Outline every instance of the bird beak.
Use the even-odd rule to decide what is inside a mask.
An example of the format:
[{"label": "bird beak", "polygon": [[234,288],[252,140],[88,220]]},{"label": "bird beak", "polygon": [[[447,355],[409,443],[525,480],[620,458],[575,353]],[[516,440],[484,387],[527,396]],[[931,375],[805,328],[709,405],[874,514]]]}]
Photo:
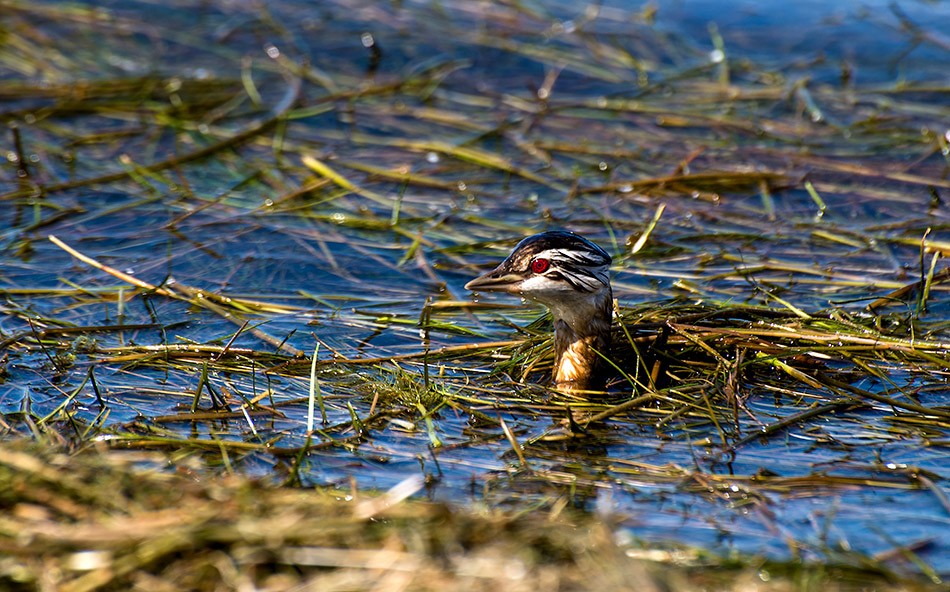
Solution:
[{"label": "bird beak", "polygon": [[465,289],[470,290],[509,292],[513,291],[520,283],[524,278],[516,274],[510,272],[501,265],[495,269],[470,281],[465,285]]}]

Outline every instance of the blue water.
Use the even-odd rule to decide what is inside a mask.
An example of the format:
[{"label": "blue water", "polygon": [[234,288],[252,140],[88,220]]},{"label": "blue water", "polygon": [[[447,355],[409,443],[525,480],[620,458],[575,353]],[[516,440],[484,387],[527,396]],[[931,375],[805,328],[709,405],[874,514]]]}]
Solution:
[{"label": "blue water", "polygon": [[[155,177],[7,200],[0,214],[0,339],[38,328],[143,323],[151,327],[93,334],[100,347],[228,342],[239,325],[177,300],[139,295],[118,306],[120,281],[80,263],[45,239],[49,233],[104,263],[154,284],[173,281],[208,291],[295,306],[295,312],[246,315],[252,325],[308,354],[321,342],[321,357],[389,357],[425,348],[416,323],[426,301],[470,300],[462,286],[528,232],[564,225],[584,233],[615,254],[614,293],[625,304],[674,299],[768,303],[767,291],[807,311],[837,306],[858,315],[867,302],[919,277],[921,237],[948,242],[945,186],[860,175],[786,161],[777,151],[800,141],[801,155],[852,164],[947,182],[947,160],[923,133],[945,134],[950,118],[950,2],[902,2],[899,13],[921,29],[908,31],[886,1],[860,3],[674,2],[661,4],[651,23],[638,3],[605,2],[597,15],[568,2],[538,3],[542,11],[493,17],[467,3],[328,3],[318,8],[299,2],[268,3],[276,28],[250,8],[205,4],[192,9],[145,2],[102,5],[130,22],[133,34],[31,19],[81,62],[59,80],[102,80],[149,75],[241,79],[243,57],[250,56],[262,108],[245,100],[226,116],[183,118],[179,128],[156,128],[125,140],[91,142],[72,149],[81,166],[65,162],[60,126],[79,137],[138,126],[136,114],[65,113],[31,124],[18,111],[51,105],[47,98],[23,97],[0,109],[20,122],[26,150],[37,156],[33,178],[45,186],[122,169],[121,153],[142,164],[205,144],[268,114],[288,85],[264,52],[271,46],[314,68],[290,120],[276,132],[288,148],[279,154],[265,141]],[[443,448],[434,449],[416,410],[402,406],[372,427],[365,441],[311,452],[301,473],[305,483],[387,488],[420,471],[432,479],[424,495],[457,503],[534,504],[566,496],[577,506],[618,516],[621,537],[659,544],[677,543],[784,558],[855,561],[855,556],[910,546],[936,572],[950,573],[950,512],[937,493],[948,491],[948,428],[918,428],[884,405],[834,414],[738,449],[733,460],[721,457],[716,427],[686,419],[659,427],[649,409],[605,427],[593,443],[537,443],[525,448],[530,471],[521,467],[496,423],[480,423],[469,412],[504,418],[523,443],[549,432],[560,416],[542,407],[543,397],[510,409],[477,403],[465,381],[472,363],[461,359],[430,370],[435,383],[459,398],[433,418]],[[84,422],[103,421],[108,439],[127,432],[274,443],[288,451],[305,440],[307,369],[292,377],[245,371],[212,373],[211,382],[237,404],[266,392],[283,415],[190,424],[155,419],[189,410],[201,363],[170,368],[101,361],[119,350],[88,357],[77,347],[76,365],[53,372],[43,352],[10,348],[0,389],[0,410],[18,434],[28,433],[20,414],[47,415],[78,389],[69,410]],[[691,170],[779,169],[788,173],[790,187],[772,191],[770,206],[757,187],[660,195],[621,190],[566,196],[575,178],[582,187],[670,174],[699,148]],[[349,437],[350,408],[366,418],[383,381],[396,382],[394,364],[320,374],[334,437]],[[453,308],[434,315],[473,333],[431,332],[431,347],[508,339],[542,312],[531,307],[469,312]],[[436,152],[387,144],[392,139],[437,141],[484,150],[555,182],[547,185]],[[390,202],[382,203],[325,187],[290,197],[309,178],[299,154],[316,156]],[[340,87],[362,90],[432,70],[441,72],[428,96],[415,91],[335,100],[324,110],[321,73]],[[804,407],[823,393],[747,392],[749,413],[767,424]],[[948,408],[950,396],[940,377],[921,376],[912,368],[888,367],[890,381],[920,390],[920,404]],[[358,172],[350,163],[413,171],[450,187],[409,186]],[[725,66],[731,83],[747,92],[772,88],[779,79],[788,91],[734,105],[716,93]],[[250,472],[282,478],[287,467],[282,458],[257,452],[231,459]],[[948,291],[936,287],[925,323],[947,342]],[[582,117],[584,101],[642,100],[647,109]],[[550,163],[516,146],[519,138],[603,149],[585,156],[545,145]],[[556,70],[551,113],[532,122],[537,88]],[[643,252],[624,255],[663,201],[668,209]],[[624,49],[644,70],[588,55],[594,42]],[[15,291],[70,287],[105,290],[111,299]],[[384,54],[374,73],[359,34],[372,31]],[[109,411],[104,419],[90,385],[78,388],[92,367]],[[245,331],[232,346],[271,352],[276,348]],[[795,85],[804,85],[824,118],[812,121]],[[828,207],[823,215],[800,181],[808,175]],[[3,194],[18,187],[12,166],[0,178]],[[563,53],[560,61],[518,49],[536,46]],[[525,385],[492,382],[508,399]],[[404,234],[390,227],[397,195]],[[754,433],[758,424],[744,415],[741,433]],[[10,70],[0,80],[36,79]],[[421,363],[401,364],[418,379]],[[685,112],[699,117],[692,124],[674,119]],[[927,86],[919,92],[902,93],[905,84]],[[757,473],[773,479],[761,486],[751,479]],[[481,301],[516,304],[502,296]]]}]

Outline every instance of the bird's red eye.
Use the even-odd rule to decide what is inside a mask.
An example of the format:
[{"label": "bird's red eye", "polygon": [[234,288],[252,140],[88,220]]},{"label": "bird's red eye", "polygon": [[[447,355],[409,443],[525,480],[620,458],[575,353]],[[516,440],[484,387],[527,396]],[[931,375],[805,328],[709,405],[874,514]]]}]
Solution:
[{"label": "bird's red eye", "polygon": [[531,269],[535,274],[540,274],[546,271],[550,266],[550,260],[543,258],[536,258],[531,263]]}]

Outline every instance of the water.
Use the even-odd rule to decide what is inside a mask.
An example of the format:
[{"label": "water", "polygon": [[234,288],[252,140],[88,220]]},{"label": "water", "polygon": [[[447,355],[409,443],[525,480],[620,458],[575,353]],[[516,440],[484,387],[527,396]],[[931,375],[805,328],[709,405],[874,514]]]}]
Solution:
[{"label": "water", "polygon": [[[194,92],[209,103],[167,114],[174,126],[153,115],[173,101],[165,90],[143,105],[138,93],[103,94],[93,107],[42,114],[57,101],[26,94],[2,106],[5,120],[18,122],[25,151],[36,156],[30,180],[47,187],[189,152],[264,119],[289,90],[272,48],[294,62],[313,64],[290,120],[248,144],[153,175],[14,198],[0,212],[1,338],[64,326],[147,325],[90,334],[99,347],[228,342],[240,324],[179,300],[118,292],[119,280],[80,263],[44,238],[53,233],[75,249],[156,286],[173,280],[202,291],[287,305],[287,312],[244,314],[252,326],[309,355],[320,341],[320,357],[381,358],[510,337],[540,314],[538,309],[461,310],[450,303],[471,299],[461,286],[505,255],[505,246],[475,249],[549,227],[572,227],[615,253],[614,295],[628,304],[682,297],[697,301],[772,302],[767,293],[809,311],[837,305],[851,312],[919,276],[921,239],[932,241],[923,266],[946,247],[947,160],[938,153],[950,116],[947,88],[947,2],[901,2],[899,18],[884,1],[851,5],[687,2],[663,3],[653,24],[637,16],[644,7],[609,1],[598,14],[556,2],[535,13],[463,3],[389,5],[273,3],[270,22],[249,8],[206,4],[196,9],[143,2],[103,5],[126,22],[125,33],[103,25],[16,14],[53,37],[68,66],[47,74],[57,84],[147,76],[227,80],[220,98],[207,87]],[[709,549],[824,560],[910,547],[935,571],[950,574],[950,516],[938,493],[947,491],[947,427],[919,427],[886,405],[834,413],[722,456],[716,427],[689,418],[655,427],[662,416],[645,409],[631,420],[607,424],[588,442],[538,442],[525,449],[530,471],[521,466],[496,422],[503,417],[523,444],[549,432],[561,416],[528,386],[509,381],[502,402],[523,389],[530,404],[501,411],[465,399],[474,361],[460,359],[429,367],[432,382],[461,398],[433,416],[438,449],[413,404],[391,404],[360,441],[348,429],[350,409],[368,419],[376,396],[422,378],[418,360],[320,372],[333,436],[347,443],[310,452],[301,473],[304,483],[389,488],[413,473],[431,477],[425,495],[455,503],[518,505],[567,496],[576,506],[617,515],[624,535],[647,542],[695,544]],[[275,451],[236,452],[232,460],[245,470],[281,479],[288,469],[284,453],[304,443],[308,371],[268,375],[266,365],[211,371],[211,384],[234,403],[264,395],[281,413],[190,424],[170,417],[190,411],[201,362],[129,364],[118,349],[89,358],[74,342],[75,366],[17,346],[5,352],[0,408],[13,433],[26,433],[21,414],[43,417],[64,404],[82,425],[101,424],[108,439],[126,433],[272,443]],[[742,435],[799,409],[820,392],[783,392],[778,387],[747,392]],[[679,171],[778,171],[784,176],[765,192],[760,184],[647,186],[635,182]],[[921,387],[921,404],[948,407],[950,394],[938,380],[898,366],[886,375],[895,384]],[[300,163],[302,154],[317,158],[359,186],[355,194],[318,180]],[[936,286],[926,319],[935,339],[946,339],[947,291]],[[667,207],[642,253],[624,255],[662,201]],[[420,335],[418,322],[427,298],[447,306],[432,313],[448,327]],[[245,330],[231,346],[269,353],[277,348]],[[723,65],[745,98],[735,103],[717,86]],[[383,52],[375,71],[360,38],[369,30]],[[629,109],[594,111],[588,102],[640,101]],[[91,367],[108,408],[104,416],[87,378]],[[412,87],[373,95],[373,91],[419,75]],[[0,178],[4,194],[19,186],[12,166]],[[0,69],[0,82],[41,77]],[[548,81],[551,111],[535,100]],[[488,295],[480,303],[517,304],[516,299]],[[418,185],[378,171],[409,171]],[[582,190],[615,184],[615,191],[571,191],[575,179]],[[801,181],[813,180],[823,209]],[[80,286],[64,296],[47,290]],[[901,29],[904,16],[920,30]]]}]

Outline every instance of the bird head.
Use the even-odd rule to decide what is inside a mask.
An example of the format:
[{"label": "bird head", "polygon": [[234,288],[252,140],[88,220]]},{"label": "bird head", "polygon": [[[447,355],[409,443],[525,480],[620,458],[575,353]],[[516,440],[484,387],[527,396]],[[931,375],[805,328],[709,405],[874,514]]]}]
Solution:
[{"label": "bird head", "polygon": [[549,306],[556,320],[563,320],[576,329],[592,308],[602,306],[604,298],[611,299],[609,269],[612,259],[606,251],[579,235],[565,231],[548,231],[528,237],[521,241],[507,258],[493,270],[467,283],[465,288],[470,290],[506,292],[522,296]]}]

